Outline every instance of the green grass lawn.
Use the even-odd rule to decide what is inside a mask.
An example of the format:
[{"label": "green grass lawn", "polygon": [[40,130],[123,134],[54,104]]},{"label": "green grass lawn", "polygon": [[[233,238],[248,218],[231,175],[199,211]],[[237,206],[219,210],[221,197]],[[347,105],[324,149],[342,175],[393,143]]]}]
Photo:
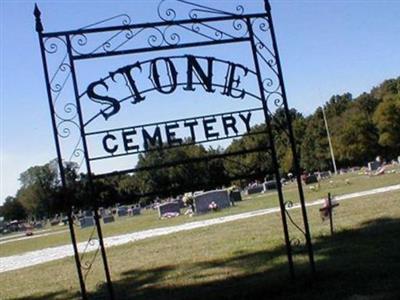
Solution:
[{"label": "green grass lawn", "polygon": [[[215,213],[192,217],[184,216],[180,216],[176,218],[164,220],[159,220],[156,211],[143,211],[142,215],[137,217],[129,217],[117,218],[116,222],[103,225],[102,228],[104,237],[133,232],[148,229],[174,225],[233,214],[271,207],[275,207],[279,205],[276,192],[270,192],[265,194],[258,194],[247,197],[235,207]],[[400,183],[400,174],[396,173],[373,177],[369,177],[365,175],[359,175],[355,173],[335,176],[330,179],[322,181],[318,190],[310,190],[309,186],[304,186],[305,197],[307,201],[312,201],[324,197],[330,192],[334,195],[338,195],[371,189]],[[30,239],[10,242],[0,245],[0,257],[18,254],[29,251],[38,250],[47,247],[51,247],[63,245],[70,243],[70,237],[69,232],[59,232],[61,233]],[[284,186],[284,192],[285,200],[289,200],[293,202],[298,202],[297,184],[292,183]],[[75,226],[77,238],[79,242],[87,240],[92,232],[92,228],[81,229]],[[60,230],[60,226],[56,226],[53,230]],[[61,227],[66,230],[69,227]],[[345,183],[347,179],[349,184]]]},{"label": "green grass lawn", "polygon": [[[400,191],[342,201],[334,214],[335,235],[330,237],[328,223],[321,221],[317,205],[308,209],[317,265],[317,273],[315,279],[310,275],[304,248],[300,246],[295,248],[296,281],[290,281],[284,246],[280,215],[277,213],[144,240],[107,249],[117,299],[261,299],[399,299],[400,273]],[[52,299],[78,299],[78,285],[74,262],[71,257],[61,260],[0,274],[0,299]],[[107,299],[100,258],[98,257],[87,281],[90,299]],[[292,210],[293,219],[301,221],[299,210]],[[291,237],[301,237],[295,228],[290,226]]]}]

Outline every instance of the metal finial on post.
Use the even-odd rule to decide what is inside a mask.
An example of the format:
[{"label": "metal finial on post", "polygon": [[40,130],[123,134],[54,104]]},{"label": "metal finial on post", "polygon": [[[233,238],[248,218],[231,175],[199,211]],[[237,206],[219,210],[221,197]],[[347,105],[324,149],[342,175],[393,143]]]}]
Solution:
[{"label": "metal finial on post", "polygon": [[43,32],[43,27],[40,16],[41,16],[41,13],[37,5],[37,3],[35,3],[34,14],[36,22],[36,31],[40,33]]},{"label": "metal finial on post", "polygon": [[265,6],[265,10],[268,12],[272,11],[271,10],[271,4],[270,6],[269,0],[264,0]]}]

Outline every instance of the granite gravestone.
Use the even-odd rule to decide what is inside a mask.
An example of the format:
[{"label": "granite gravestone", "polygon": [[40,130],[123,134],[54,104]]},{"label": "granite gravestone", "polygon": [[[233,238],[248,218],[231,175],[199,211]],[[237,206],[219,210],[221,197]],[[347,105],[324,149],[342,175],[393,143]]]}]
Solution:
[{"label": "granite gravestone", "polygon": [[269,180],[271,181],[267,181],[263,183],[263,190],[264,192],[269,190],[273,190],[277,189],[277,184],[275,180]]},{"label": "granite gravestone", "polygon": [[127,216],[128,214],[128,208],[125,206],[121,206],[117,208],[117,213],[118,217],[120,217]]},{"label": "granite gravestone", "polygon": [[307,176],[304,178],[304,182],[306,185],[314,183],[317,183],[318,181],[318,179],[316,175],[312,174],[312,175]]},{"label": "granite gravestone", "polygon": [[105,215],[103,216],[103,220],[104,224],[111,223],[115,221],[114,217],[111,213],[110,215]]},{"label": "granite gravestone", "polygon": [[91,216],[83,216],[83,217],[79,219],[80,223],[80,225],[81,229],[94,226],[94,218]]},{"label": "granite gravestone", "polygon": [[232,192],[231,190],[229,197],[230,195],[230,200],[232,203],[240,201],[242,201],[242,199],[240,190],[233,190]]},{"label": "granite gravestone", "polygon": [[369,171],[374,171],[378,170],[381,166],[381,163],[378,161],[373,161],[368,163],[368,167]]},{"label": "granite gravestone", "polygon": [[178,202],[174,201],[170,202],[163,203],[158,206],[158,210],[159,216],[160,218],[167,214],[180,214],[180,205]]},{"label": "granite gravestone", "polygon": [[140,206],[135,206],[131,208],[131,212],[132,216],[136,215],[140,215],[141,214],[141,210]]},{"label": "granite gravestone", "polygon": [[199,214],[209,212],[210,210],[209,206],[213,202],[217,205],[218,209],[222,209],[228,207],[230,207],[231,203],[228,191],[226,190],[213,190],[215,191],[210,191],[199,194],[194,196],[194,205],[195,213]]},{"label": "granite gravestone", "polygon": [[263,184],[256,184],[258,185],[254,185],[247,188],[246,193],[248,195],[259,193],[263,192],[264,191],[264,187]]}]

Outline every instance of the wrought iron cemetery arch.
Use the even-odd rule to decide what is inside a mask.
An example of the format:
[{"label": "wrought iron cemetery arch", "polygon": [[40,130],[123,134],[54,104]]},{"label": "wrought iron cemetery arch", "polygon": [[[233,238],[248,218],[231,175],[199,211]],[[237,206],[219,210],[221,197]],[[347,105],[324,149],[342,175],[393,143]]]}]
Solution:
[{"label": "wrought iron cemetery arch", "polygon": [[[168,0],[161,0],[158,9],[159,22],[136,24],[132,24],[127,15],[119,15],[77,30],[54,32],[45,32],[41,20],[41,13],[36,5],[34,11],[42,58],[54,137],[62,185],[67,188],[65,161],[76,160],[86,171],[92,197],[94,196],[93,179],[119,174],[173,166],[178,164],[201,161],[244,154],[259,151],[268,151],[271,155],[277,187],[290,274],[294,278],[294,267],[292,255],[293,240],[289,237],[288,220],[304,235],[311,271],[315,273],[315,268],[312,245],[300,175],[300,169],[287,100],[271,13],[271,8],[268,0],[264,0],[265,11],[258,13],[245,13],[243,6],[238,5],[234,12],[225,11],[185,0],[176,0],[175,2],[189,7],[187,19],[178,19],[176,10],[171,7],[163,7]],[[219,140],[254,134],[265,134],[268,138],[268,146],[228,153],[216,154],[142,168],[133,167],[101,174],[92,174],[91,162],[118,156],[108,143],[114,140],[112,132],[130,130],[130,134],[136,133],[137,129],[180,122],[202,120],[207,123],[207,118],[224,117],[228,120],[228,115],[246,113],[250,114],[257,111],[262,113],[266,124],[266,130],[241,134],[232,129],[233,133],[222,138],[215,136],[206,136],[205,140],[196,141],[192,136],[192,144]],[[86,127],[93,121],[102,117],[106,120],[119,111],[121,103],[127,100],[139,102],[144,100],[145,95],[155,90],[165,94],[173,93],[176,87],[186,85],[187,91],[198,87],[210,92],[218,88],[223,89],[225,95],[235,98],[249,96],[261,102],[261,106],[244,110],[163,122],[158,122],[125,128],[109,129],[88,132]],[[142,61],[117,70],[111,71],[109,75],[92,84],[85,92],[79,92],[76,65],[78,61],[120,56],[128,54],[148,53],[179,49],[230,44],[247,42],[251,49],[254,70],[233,62],[213,57],[181,55],[159,57]],[[284,124],[279,124],[282,130],[288,137],[292,153],[303,222],[303,228],[294,222],[287,209],[292,203],[284,200],[273,133],[271,124],[274,117],[269,107],[270,102],[283,110],[285,115]],[[114,299],[114,295],[99,218],[98,208],[95,203],[93,208],[95,226],[82,255],[79,254],[75,235],[72,207],[67,214],[81,291],[83,299],[87,299],[85,282],[97,253],[101,252],[110,299]],[[123,76],[132,94],[119,100],[96,93],[96,85],[108,89],[107,80],[113,80],[116,74]],[[129,72],[134,68],[140,69],[147,64],[153,67],[153,88],[139,90]],[[224,82],[212,82],[212,73],[200,65],[200,60],[204,60],[209,68],[211,63],[222,63],[228,65],[228,71]],[[103,145],[108,155],[96,157],[90,156],[87,138],[97,134],[106,134],[107,138],[103,137]],[[82,100],[83,95],[108,106],[85,120],[83,115]],[[187,59],[191,73],[186,82],[178,82],[173,63],[174,59]],[[258,87],[258,92],[250,92],[239,86],[240,80],[235,74],[235,69],[240,69],[245,75],[250,74],[254,76]],[[166,64],[170,84],[162,84],[159,80],[157,65],[158,60]],[[127,147],[121,156],[148,152],[155,150],[149,146],[138,152],[138,147]],[[112,26],[100,26],[106,23],[122,18],[122,25]],[[95,249],[95,255],[85,262],[86,250]],[[173,140],[166,148],[186,146]],[[64,142],[73,135],[72,131],[76,131],[76,138],[73,143]],[[146,140],[155,144],[156,132]],[[191,34],[189,38],[179,34],[178,29]],[[263,79],[263,70],[268,70],[272,75]],[[102,34],[108,35],[106,39],[98,42]],[[98,243],[94,242],[95,229],[97,231]],[[257,28],[263,35],[256,33]]]}]

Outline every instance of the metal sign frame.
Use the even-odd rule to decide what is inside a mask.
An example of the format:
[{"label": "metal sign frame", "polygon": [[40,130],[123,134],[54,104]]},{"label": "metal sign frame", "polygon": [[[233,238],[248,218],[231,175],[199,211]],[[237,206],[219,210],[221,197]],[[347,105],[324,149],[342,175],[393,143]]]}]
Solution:
[{"label": "metal sign frame", "polygon": [[[131,24],[129,17],[125,15],[120,15],[77,30],[54,32],[44,32],[41,20],[41,13],[36,4],[34,12],[36,28],[39,39],[54,136],[62,185],[67,189],[67,183],[64,162],[76,157],[85,168],[93,198],[93,180],[113,175],[167,167],[191,162],[195,162],[259,151],[268,151],[272,158],[273,170],[276,181],[290,275],[294,278],[293,241],[289,236],[288,219],[304,234],[311,272],[315,273],[315,265],[312,244],[300,174],[300,169],[280,61],[269,1],[264,0],[265,12],[246,14],[242,5],[237,6],[234,13],[209,7],[185,0],[176,0],[177,4],[189,6],[188,19],[177,19],[177,10],[170,7],[164,8],[166,0],[161,0],[158,9],[159,22],[136,24]],[[210,75],[200,65],[198,60],[202,59],[207,61],[209,67],[218,58],[186,56],[179,57],[188,60],[192,73],[185,84],[190,89],[197,84],[207,92],[212,91],[215,86],[222,88],[226,95],[236,98],[244,97],[245,89],[239,88],[239,81],[234,70],[240,68],[244,74],[251,73],[255,76],[259,94],[252,96],[260,100],[262,105],[258,108],[190,118],[196,122],[202,122],[206,129],[209,121],[216,117],[223,117],[226,136],[207,135],[205,140],[196,141],[192,130],[192,144],[241,136],[228,120],[234,114],[257,111],[262,112],[266,126],[266,131],[258,132],[247,131],[245,135],[264,134],[267,138],[267,146],[259,148],[195,158],[144,168],[132,168],[101,174],[92,174],[91,161],[96,160],[107,159],[107,157],[90,157],[87,141],[88,136],[98,134],[107,134],[103,139],[103,144],[110,157],[114,157],[115,146],[109,144],[114,138],[111,131],[120,131],[126,136],[148,126],[165,126],[169,131],[172,127],[168,124],[187,123],[188,119],[179,119],[168,122],[158,122],[144,125],[89,132],[85,130],[86,123],[83,117],[81,102],[82,93],[78,88],[76,63],[81,60],[94,60],[100,58],[130,54],[158,52],[168,50],[218,45],[234,44],[232,43],[248,43],[251,49],[254,71],[241,65],[225,61],[229,69],[224,84],[213,83]],[[292,153],[303,222],[303,228],[294,223],[287,209],[292,204],[284,199],[275,144],[275,138],[271,124],[274,117],[269,107],[271,105],[283,109],[285,116],[285,124],[280,124],[282,130],[288,137]],[[98,243],[95,256],[84,262],[86,252],[79,254],[75,235],[72,207],[68,213],[69,226],[80,285],[82,298],[88,299],[85,282],[97,253],[101,252],[110,300],[115,298],[99,218],[98,206],[94,204],[93,210]],[[165,94],[173,93],[176,87],[183,84],[176,81],[176,73],[171,57],[159,57],[151,60],[117,70],[112,74],[121,73],[131,88],[133,101],[143,101],[145,91],[139,91],[126,70],[134,67],[141,68],[141,64],[148,63],[152,66],[154,88]],[[108,99],[109,106],[92,118],[102,117],[106,119],[118,112],[120,104]],[[162,85],[158,79],[157,66],[158,60],[166,64],[170,85]],[[70,137],[73,130],[77,131],[77,139],[75,145],[67,155],[62,142]],[[128,146],[122,156],[153,151],[152,146],[139,151],[135,146]],[[107,34],[107,38],[91,48],[91,37]],[[172,134],[168,136],[169,148],[185,146],[177,141]],[[97,100],[108,100],[95,94],[94,86],[83,93]],[[74,100],[61,103],[62,94],[69,86],[72,94],[66,98]],[[122,19],[122,25],[112,26],[98,26],[115,19]],[[178,30],[182,30],[193,35],[188,37],[179,34]],[[263,72],[266,69],[274,75],[263,78]],[[95,229],[87,244],[94,242]],[[96,85],[107,85],[102,78]],[[154,144],[156,132],[150,141]],[[197,76],[197,81],[193,80],[193,74]],[[131,43],[136,40],[140,43]],[[53,59],[58,55],[59,59]]]}]

